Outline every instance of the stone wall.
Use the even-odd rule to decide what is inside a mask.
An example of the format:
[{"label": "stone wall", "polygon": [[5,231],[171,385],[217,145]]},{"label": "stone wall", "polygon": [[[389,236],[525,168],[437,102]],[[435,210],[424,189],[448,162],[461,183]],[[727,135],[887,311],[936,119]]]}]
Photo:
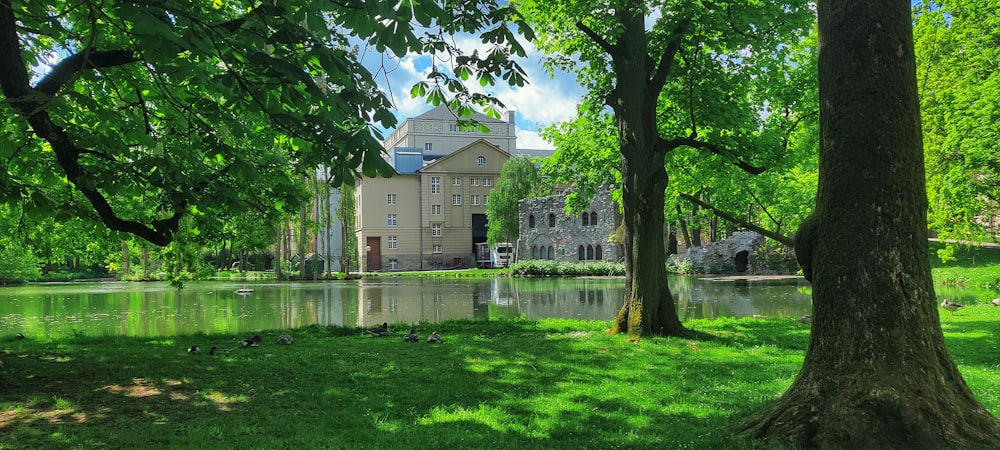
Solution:
[{"label": "stone wall", "polygon": [[684,254],[670,256],[670,262],[675,264],[680,260],[687,260],[691,262],[695,271],[702,273],[745,273],[754,275],[795,273],[798,269],[792,249],[784,247],[766,246],[765,238],[756,232],[746,231],[733,232],[727,239],[691,248]]},{"label": "stone wall", "polygon": [[[566,193],[540,198],[522,200],[519,204],[520,235],[517,244],[517,261],[536,259],[551,259],[561,262],[578,262],[590,260],[619,261],[623,255],[619,245],[608,240],[621,221],[621,215],[617,212],[618,208],[607,190],[602,188],[598,190],[588,206],[582,213],[569,216],[565,215]],[[586,226],[582,215],[587,214]],[[550,248],[553,254],[549,257]],[[583,250],[581,259],[581,246]]]}]

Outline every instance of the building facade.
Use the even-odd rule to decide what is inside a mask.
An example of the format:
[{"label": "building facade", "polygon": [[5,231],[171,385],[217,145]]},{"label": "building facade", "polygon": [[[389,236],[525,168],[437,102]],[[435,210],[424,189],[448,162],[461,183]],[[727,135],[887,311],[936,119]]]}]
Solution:
[{"label": "building facade", "polygon": [[579,214],[567,215],[565,211],[567,193],[538,198],[522,200],[519,204],[519,220],[520,236],[517,246],[517,260],[549,259],[561,262],[620,261],[623,255],[622,247],[610,240],[622,220],[617,207],[606,188],[600,188],[586,209]]}]

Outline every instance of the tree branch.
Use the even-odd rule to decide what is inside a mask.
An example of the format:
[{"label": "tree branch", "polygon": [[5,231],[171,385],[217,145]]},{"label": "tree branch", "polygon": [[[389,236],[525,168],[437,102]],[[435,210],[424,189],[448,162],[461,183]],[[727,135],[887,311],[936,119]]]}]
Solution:
[{"label": "tree branch", "polygon": [[126,65],[140,60],[135,50],[122,50],[94,51],[86,49],[82,52],[74,54],[64,59],[54,66],[52,70],[36,84],[35,89],[40,92],[49,96],[53,96],[78,73],[86,69],[96,69]]},{"label": "tree branch", "polygon": [[719,217],[732,223],[737,224],[751,230],[759,233],[782,244],[790,247],[794,247],[794,240],[775,232],[763,228],[740,219],[707,203],[706,203],[695,197],[688,194],[681,193],[680,197],[694,204],[712,211]]},{"label": "tree branch", "polygon": [[669,43],[661,56],[655,72],[649,82],[652,92],[660,92],[665,84],[666,80],[670,73],[676,55],[679,50],[682,39],[690,22],[690,19],[686,19],[679,23],[674,31]]},{"label": "tree branch", "polygon": [[615,47],[606,40],[591,29],[581,22],[577,22],[576,27],[589,37],[592,40],[605,52],[614,57],[616,53]]}]

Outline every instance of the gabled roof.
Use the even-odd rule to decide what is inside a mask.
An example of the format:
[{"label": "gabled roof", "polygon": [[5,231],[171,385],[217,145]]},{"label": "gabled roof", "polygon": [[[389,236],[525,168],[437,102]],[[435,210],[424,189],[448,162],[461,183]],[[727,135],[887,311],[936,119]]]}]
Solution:
[{"label": "gabled roof", "polygon": [[455,121],[460,119],[473,120],[482,123],[507,123],[503,120],[495,119],[481,113],[474,111],[469,118],[458,117],[457,113],[453,111],[444,103],[442,103],[434,108],[414,118],[414,120],[440,120]]},{"label": "gabled roof", "polygon": [[512,156],[510,154],[496,145],[484,139],[480,138],[467,145],[460,148],[436,160],[420,169],[420,172],[432,170],[445,162],[475,147],[485,146],[499,153],[508,159]]}]

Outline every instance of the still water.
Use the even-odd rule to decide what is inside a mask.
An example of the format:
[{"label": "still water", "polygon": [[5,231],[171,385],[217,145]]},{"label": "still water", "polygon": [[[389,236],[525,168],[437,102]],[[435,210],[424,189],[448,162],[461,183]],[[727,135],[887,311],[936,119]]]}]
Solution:
[{"label": "still water", "polygon": [[[437,322],[448,319],[543,318],[572,318],[594,320],[612,320],[622,305],[625,284],[622,278],[539,279],[451,279],[403,277],[303,283],[260,283],[208,282],[190,283],[181,291],[162,283],[125,283],[121,282],[42,284],[0,288],[0,336],[23,332],[27,335],[63,336],[78,333],[93,335],[166,336],[199,333],[238,333],[268,329],[283,329],[312,325],[370,326],[384,322],[397,323]],[[696,318],[735,317],[758,315],[773,317],[796,317],[811,312],[810,297],[805,282],[793,279],[760,281],[687,277],[671,277],[670,286],[682,321]],[[248,295],[235,292],[241,287],[253,290]]]}]

